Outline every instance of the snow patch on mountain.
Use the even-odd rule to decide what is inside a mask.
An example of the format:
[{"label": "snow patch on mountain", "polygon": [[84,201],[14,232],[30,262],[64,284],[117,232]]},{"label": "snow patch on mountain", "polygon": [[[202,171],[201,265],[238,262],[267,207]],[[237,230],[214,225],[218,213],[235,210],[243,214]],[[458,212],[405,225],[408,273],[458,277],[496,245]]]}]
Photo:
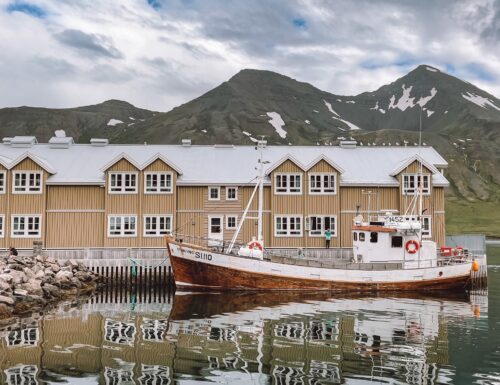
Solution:
[{"label": "snow patch on mountain", "polygon": [[319,111],[317,110],[313,110],[314,113],[319,113]]},{"label": "snow patch on mountain", "polygon": [[350,101],[346,101],[346,103],[355,104],[355,101],[353,100],[348,100]]},{"label": "snow patch on mountain", "polygon": [[463,98],[487,110],[487,106],[490,106],[494,108],[500,112],[500,108],[495,105],[490,99],[484,97],[468,92],[467,91],[467,95],[463,94],[462,95]]},{"label": "snow patch on mountain", "polygon": [[360,128],[352,123],[346,120],[340,118],[334,117],[331,118],[336,119],[342,122],[348,126],[350,130],[360,130]]},{"label": "snow patch on mountain", "polygon": [[117,126],[115,125],[120,124],[124,122],[118,119],[110,119],[107,124],[109,126]]},{"label": "snow patch on mountain", "polygon": [[129,117],[130,120],[135,120],[135,118],[133,117]]},{"label": "snow patch on mountain", "polygon": [[376,101],[376,105],[372,108],[369,109],[372,110],[376,110],[383,114],[385,114],[385,110],[381,108],[379,108],[379,103],[380,102]]},{"label": "snow patch on mountain", "polygon": [[395,101],[395,95],[392,96],[390,100],[389,109],[393,109],[398,108],[402,111],[405,111],[408,107],[412,108],[415,104],[414,103],[414,97],[410,97],[411,89],[412,91],[413,86],[409,86],[407,89],[403,83],[402,87],[403,91],[403,94],[397,102],[396,104]]},{"label": "snow patch on mountain", "polygon": [[440,71],[436,69],[428,66],[426,66],[426,69],[429,71],[434,72],[438,72]]},{"label": "snow patch on mountain", "polygon": [[59,138],[66,137],[66,135],[65,130],[55,130],[54,135]]},{"label": "snow patch on mountain", "polygon": [[434,114],[435,111],[427,110],[426,109],[427,115],[427,117],[429,117],[433,114]]},{"label": "snow patch on mountain", "polygon": [[325,105],[331,113],[336,114],[334,115],[341,116],[333,110],[331,103],[330,103],[323,99],[323,101]]},{"label": "snow patch on mountain", "polygon": [[307,124],[310,124],[310,121],[309,120],[305,120],[306,125]]},{"label": "snow patch on mountain", "polygon": [[285,123],[278,112],[267,112],[266,114],[271,118],[269,122],[274,128],[277,134],[282,138],[286,138],[287,134],[287,133],[283,128],[284,125],[285,127]]},{"label": "snow patch on mountain", "polygon": [[250,137],[251,135],[249,132],[243,131],[242,132],[243,134]]},{"label": "snow patch on mountain", "polygon": [[429,101],[437,94],[437,92],[436,88],[433,87],[430,91],[430,95],[425,97],[421,97],[417,103],[418,104],[422,107],[424,107],[427,103]]}]

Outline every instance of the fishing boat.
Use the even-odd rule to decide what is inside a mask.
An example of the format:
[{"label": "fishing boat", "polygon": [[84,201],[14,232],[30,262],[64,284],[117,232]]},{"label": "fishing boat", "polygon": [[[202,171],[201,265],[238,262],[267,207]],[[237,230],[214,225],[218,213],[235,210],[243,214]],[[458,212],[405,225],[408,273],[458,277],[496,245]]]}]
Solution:
[{"label": "fishing boat", "polygon": [[[353,292],[398,291],[464,290],[470,286],[471,273],[479,268],[472,255],[462,248],[437,248],[436,242],[422,238],[422,194],[423,186],[419,185],[406,212],[400,216],[387,212],[366,219],[361,215],[356,215],[352,227],[352,255],[351,259],[307,259],[298,252],[298,257],[283,256],[266,249],[263,237],[263,187],[265,175],[262,146],[259,142],[260,155],[257,168],[259,173],[255,187],[236,230],[229,244],[206,247],[187,242],[181,235],[167,237],[167,245],[175,283],[178,290],[193,290],[216,291],[241,290],[348,291]],[[258,195],[257,235],[245,244],[237,246],[236,241],[254,198]]]}]

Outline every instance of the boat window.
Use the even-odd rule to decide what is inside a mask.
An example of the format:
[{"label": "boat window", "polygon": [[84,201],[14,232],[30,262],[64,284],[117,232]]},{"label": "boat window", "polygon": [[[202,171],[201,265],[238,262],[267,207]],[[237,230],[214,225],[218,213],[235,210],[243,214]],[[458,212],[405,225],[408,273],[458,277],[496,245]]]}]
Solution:
[{"label": "boat window", "polygon": [[401,236],[393,236],[391,239],[391,247],[394,248],[401,248],[403,245],[403,237]]},{"label": "boat window", "polygon": [[364,242],[365,240],[365,234],[364,232],[360,232],[359,235],[359,241]]},{"label": "boat window", "polygon": [[357,238],[357,232],[353,232],[353,240],[356,241],[357,241],[358,236]]},{"label": "boat window", "polygon": [[373,243],[377,243],[378,241],[378,233],[376,232],[371,232],[370,235],[370,242]]}]

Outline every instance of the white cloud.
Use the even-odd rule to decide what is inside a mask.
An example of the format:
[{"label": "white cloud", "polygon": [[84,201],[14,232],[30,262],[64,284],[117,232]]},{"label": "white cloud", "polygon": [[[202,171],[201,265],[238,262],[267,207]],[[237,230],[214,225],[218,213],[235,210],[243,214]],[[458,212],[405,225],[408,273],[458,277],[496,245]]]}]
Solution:
[{"label": "white cloud", "polygon": [[[40,0],[35,3],[46,11],[46,17],[35,17],[19,12],[8,13],[7,7],[11,0],[0,0],[0,83],[2,87],[0,106],[29,105],[63,107],[92,104],[108,99],[123,99],[141,107],[164,111],[198,96],[223,82],[243,68],[268,69],[305,81],[332,93],[350,95],[375,89],[400,77],[419,64],[426,63],[445,71],[453,66],[453,74],[471,82],[496,96],[500,95],[500,64],[498,30],[499,4],[493,0],[451,2],[402,2],[394,0],[353,2],[348,0],[325,1],[295,0],[276,2],[227,2],[219,0],[159,2],[162,6],[154,10],[145,0],[99,1]],[[298,18],[305,20],[307,27],[295,28],[292,21]]]}]

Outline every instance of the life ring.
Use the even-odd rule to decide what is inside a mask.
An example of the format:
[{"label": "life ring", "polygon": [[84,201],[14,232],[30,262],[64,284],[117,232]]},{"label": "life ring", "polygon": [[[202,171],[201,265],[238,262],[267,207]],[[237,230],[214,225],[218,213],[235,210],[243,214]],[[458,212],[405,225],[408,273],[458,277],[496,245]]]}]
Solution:
[{"label": "life ring", "polygon": [[248,248],[252,250],[256,248],[260,250],[261,251],[263,251],[263,247],[262,244],[256,241],[251,242],[248,246]]},{"label": "life ring", "polygon": [[420,246],[418,242],[414,240],[409,240],[406,244],[405,246],[406,250],[409,254],[414,254],[418,251]]}]

